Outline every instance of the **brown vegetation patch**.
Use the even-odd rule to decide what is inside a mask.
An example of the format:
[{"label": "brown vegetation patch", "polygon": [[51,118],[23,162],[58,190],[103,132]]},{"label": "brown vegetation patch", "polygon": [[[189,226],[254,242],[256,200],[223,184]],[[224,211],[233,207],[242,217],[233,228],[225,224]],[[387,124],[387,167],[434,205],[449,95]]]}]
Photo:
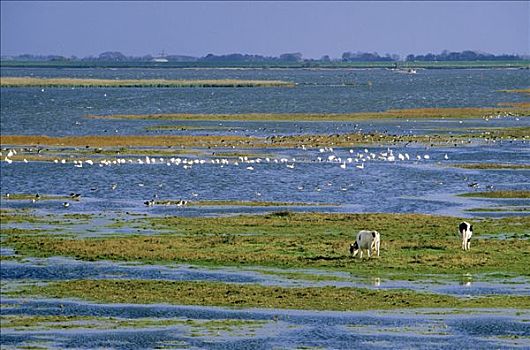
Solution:
[{"label": "brown vegetation patch", "polygon": [[232,79],[210,80],[177,80],[155,79],[128,79],[124,80],[112,79],[87,79],[65,78],[45,78],[23,77],[0,77],[0,87],[78,87],[82,88],[89,87],[173,87],[268,87],[293,87],[295,84],[291,82],[283,81],[253,80],[240,80]]}]

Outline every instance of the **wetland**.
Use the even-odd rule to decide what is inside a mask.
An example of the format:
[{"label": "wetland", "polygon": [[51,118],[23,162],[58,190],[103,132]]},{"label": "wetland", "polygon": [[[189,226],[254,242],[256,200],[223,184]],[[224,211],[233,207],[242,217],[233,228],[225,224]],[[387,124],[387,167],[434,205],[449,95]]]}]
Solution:
[{"label": "wetland", "polygon": [[[1,302],[2,348],[208,348],[231,349],[258,348],[374,348],[394,343],[404,348],[530,347],[530,278],[527,267],[530,262],[529,169],[530,122],[525,71],[500,69],[422,70],[412,76],[383,69],[277,70],[168,69],[16,68],[2,67],[1,122]],[[362,259],[350,257],[349,246],[360,229],[378,229],[382,239],[380,256]],[[470,251],[461,251],[457,225],[464,220],[474,225]]]}]

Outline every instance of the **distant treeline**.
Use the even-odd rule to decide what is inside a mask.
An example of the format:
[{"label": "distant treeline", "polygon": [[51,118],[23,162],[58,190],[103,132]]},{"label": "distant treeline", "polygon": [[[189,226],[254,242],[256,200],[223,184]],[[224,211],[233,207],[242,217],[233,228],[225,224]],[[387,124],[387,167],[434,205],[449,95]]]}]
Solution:
[{"label": "distant treeline", "polygon": [[466,50],[461,52],[452,52],[444,51],[439,54],[434,54],[430,53],[425,55],[416,55],[411,54],[406,57],[406,61],[473,61],[502,61],[519,60],[523,59],[523,57],[516,55],[500,54],[502,55],[495,55],[487,53],[480,53],[473,51]]},{"label": "distant treeline", "polygon": [[[331,58],[327,54],[318,59],[304,59],[301,53],[284,53],[277,57],[269,56],[242,54],[238,53],[223,55],[208,54],[202,57],[198,57],[182,55],[166,55],[162,54],[158,56],[147,55],[143,56],[127,56],[119,52],[104,52],[97,56],[91,56],[80,58],[75,56],[67,57],[55,55],[36,55],[26,54],[15,56],[2,56],[2,61],[51,62],[156,62],[161,63],[170,62],[225,63],[229,62],[234,63],[240,62],[257,63],[287,63],[320,62],[324,63],[331,62],[397,62],[401,61],[401,56],[394,54],[386,54],[381,56],[377,53],[357,52],[344,52],[340,58]],[[512,61],[528,59],[528,57],[510,54],[505,54],[497,55],[466,50],[461,52],[454,52],[444,51],[439,54],[430,53],[422,55],[416,55],[410,54],[403,60],[407,62],[424,61],[430,62],[441,61]]]}]

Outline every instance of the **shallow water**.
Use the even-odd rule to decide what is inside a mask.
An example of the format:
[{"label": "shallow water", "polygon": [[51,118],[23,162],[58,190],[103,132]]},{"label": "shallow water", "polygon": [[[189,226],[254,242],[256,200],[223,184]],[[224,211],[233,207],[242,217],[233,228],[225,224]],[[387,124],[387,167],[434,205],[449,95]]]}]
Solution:
[{"label": "shallow water", "polygon": [[[335,70],[306,70],[296,69],[274,70],[200,70],[178,69],[55,69],[1,68],[1,76],[17,76],[101,78],[227,79],[246,79],[287,80],[300,84],[294,88],[134,88],[78,88],[72,89],[2,88],[0,121],[5,134],[32,134],[67,135],[111,133],[132,134],[145,133],[144,127],[166,123],[90,120],[82,117],[88,114],[102,115],[117,114],[187,113],[341,113],[408,108],[443,107],[470,107],[493,106],[500,102],[521,102],[527,100],[523,94],[497,92],[503,89],[525,88],[528,84],[528,73],[523,70],[423,70],[413,76],[400,74],[382,69],[358,70],[341,69]],[[270,129],[272,133],[287,133],[295,131],[297,127],[287,129],[276,124],[260,126]],[[327,125],[323,132],[331,132],[341,124]],[[320,130],[323,124],[319,123],[316,130]],[[255,129],[252,124],[244,129]],[[355,85],[340,86],[344,83]]]},{"label": "shallow water", "polygon": [[[26,201],[2,200],[2,206],[8,208],[34,208],[46,213],[78,213],[100,211],[136,211],[154,214],[195,216],[204,214],[272,211],[279,208],[230,208],[158,206],[147,208],[143,203],[155,196],[160,199],[262,201],[297,202],[336,205],[327,207],[301,207],[296,210],[315,210],[335,212],[413,212],[458,215],[471,215],[462,210],[482,206],[483,199],[456,199],[453,194],[475,191],[468,185],[477,181],[480,190],[492,185],[497,190],[514,188],[530,190],[529,170],[470,170],[454,168],[451,164],[478,161],[503,162],[508,155],[513,163],[530,163],[530,154],[524,143],[510,143],[501,147],[472,146],[464,148],[392,148],[394,154],[410,153],[411,160],[390,162],[379,160],[367,161],[364,169],[357,169],[354,161],[343,170],[338,162],[328,162],[326,157],[333,156],[345,160],[353,155],[346,149],[336,149],[332,152],[322,153],[316,151],[280,150],[278,156],[290,160],[286,164],[267,162],[252,164],[253,170],[247,169],[248,164],[222,166],[209,163],[195,165],[190,169],[163,163],[145,165],[133,164],[99,167],[95,165],[77,168],[72,165],[36,162],[8,164],[4,162],[0,165],[2,193],[35,193],[64,195],[73,192],[82,194],[81,200],[71,202],[70,208],[63,208],[60,201],[40,201],[36,203]],[[371,147],[368,151],[380,154],[388,149]],[[364,153],[363,148],[354,148],[355,153]],[[113,183],[117,184],[116,190],[110,190]],[[294,165],[294,169],[288,168],[285,164]],[[429,160],[423,158],[428,153]]]},{"label": "shallow water", "polygon": [[198,328],[191,332],[184,326],[110,330],[95,330],[77,329],[61,331],[57,330],[3,330],[2,339],[6,347],[30,343],[61,348],[89,348],[110,347],[118,349],[153,348],[171,344],[181,347],[217,349],[270,349],[274,348],[293,349],[304,347],[319,347],[331,349],[356,348],[365,349],[384,348],[451,349],[472,348],[529,347],[530,326],[528,322],[529,313],[512,310],[460,310],[455,313],[449,309],[430,310],[426,309],[404,311],[393,313],[383,311],[369,312],[325,312],[282,310],[262,310],[258,309],[240,310],[186,306],[152,305],[113,305],[82,303],[73,301],[27,300],[8,299],[4,301],[12,306],[1,309],[2,315],[69,315],[123,318],[130,319],[147,318],[185,320],[232,320],[265,322],[246,335],[244,331],[219,334]]},{"label": "shallow water", "polygon": [[[380,289],[403,289],[465,297],[493,294],[500,295],[530,295],[530,279],[523,277],[496,277],[485,274],[477,275],[418,275],[412,280],[401,280],[392,275],[367,277],[355,276],[349,273],[304,269],[228,268],[211,268],[189,265],[147,265],[104,261],[90,262],[57,257],[55,258],[35,258],[2,262],[0,277],[6,283],[50,281],[77,279],[116,279],[186,281],[204,281],[230,283],[257,284],[268,286],[295,287],[322,287],[326,286]],[[308,276],[305,280],[300,274]],[[314,276],[319,280],[311,280]],[[288,276],[293,272],[295,276]]]},{"label": "shallow water", "polygon": [[[530,126],[530,118],[499,117],[488,120],[385,120],[350,123],[336,122],[197,122],[86,119],[85,114],[202,113],[290,112],[335,113],[384,110],[394,108],[492,106],[499,102],[519,102],[527,100],[523,94],[497,92],[502,89],[524,88],[528,84],[527,72],[520,70],[422,70],[412,76],[381,69],[358,70],[352,69],[315,70],[311,69],[103,69],[1,68],[1,76],[74,77],[84,78],[249,79],[289,80],[299,84],[294,88],[179,88],[175,89],[127,88],[2,88],[0,117],[3,134],[87,135],[220,134],[265,136],[313,133],[331,134],[362,131],[407,134],[447,133],[484,127],[509,127]],[[403,146],[393,148],[394,153],[411,153],[411,162],[370,162],[362,172],[352,164],[345,171],[336,164],[316,161],[334,154],[344,160],[352,155],[345,148],[322,154],[317,151],[285,150],[261,150],[273,158],[287,158],[296,168],[290,170],[283,164],[255,164],[255,171],[248,171],[245,167],[204,165],[185,170],[180,167],[126,165],[100,168],[94,167],[75,168],[71,165],[34,163],[1,164],[1,193],[83,194],[83,200],[70,206],[69,212],[132,210],[157,214],[206,215],[245,212],[263,212],[264,208],[187,208],[183,210],[157,207],[146,210],[142,203],[154,196],[169,199],[205,200],[258,200],[326,203],[341,205],[323,211],[358,212],[416,212],[474,216],[462,210],[477,207],[477,202],[455,200],[452,194],[469,191],[468,184],[477,181],[482,187],[495,184],[496,189],[515,187],[529,189],[528,171],[479,171],[450,168],[451,163],[486,162],[530,164],[530,152],[526,141],[506,141],[493,144],[467,144],[456,147],[439,148]],[[2,201],[2,207],[30,207],[52,213],[62,210],[60,203],[42,202],[33,204]],[[154,125],[191,125],[192,130],[145,130]],[[370,147],[370,152],[379,153],[387,148]],[[430,160],[412,161],[426,154],[430,156]],[[110,183],[118,183],[116,192],[109,189]],[[322,208],[307,207],[302,210],[322,210]],[[364,147],[353,150],[362,153]],[[208,149],[202,158],[208,159]]]}]

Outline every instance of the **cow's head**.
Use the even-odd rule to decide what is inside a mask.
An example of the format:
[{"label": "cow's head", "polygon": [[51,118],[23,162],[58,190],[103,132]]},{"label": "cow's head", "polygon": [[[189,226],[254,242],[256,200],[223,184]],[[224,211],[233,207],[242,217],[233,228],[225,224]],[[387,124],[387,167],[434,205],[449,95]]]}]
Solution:
[{"label": "cow's head", "polygon": [[357,241],[355,242],[350,245],[350,254],[353,254],[353,256],[356,256],[359,250],[359,246],[357,242]]}]

